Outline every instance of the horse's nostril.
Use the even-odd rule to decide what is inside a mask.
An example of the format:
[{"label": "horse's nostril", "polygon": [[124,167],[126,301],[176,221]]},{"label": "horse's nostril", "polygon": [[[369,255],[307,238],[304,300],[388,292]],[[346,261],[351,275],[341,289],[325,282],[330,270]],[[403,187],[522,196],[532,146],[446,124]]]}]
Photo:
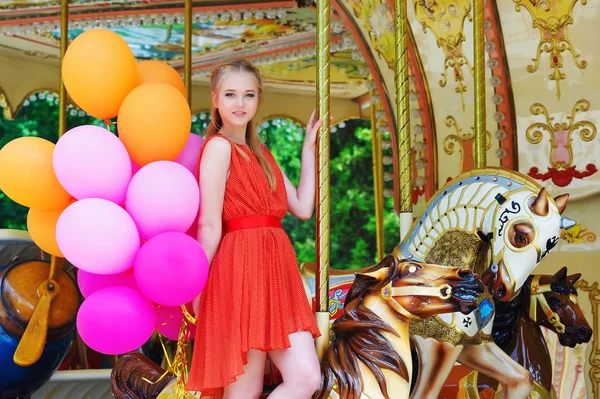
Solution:
[{"label": "horse's nostril", "polygon": [[473,277],[473,273],[472,270],[468,269],[460,269],[458,273],[459,277],[460,277],[463,279],[468,279]]},{"label": "horse's nostril", "polygon": [[584,340],[589,340],[591,337],[592,333],[591,329],[584,327],[579,327],[577,330],[577,334],[580,339],[586,341]]}]

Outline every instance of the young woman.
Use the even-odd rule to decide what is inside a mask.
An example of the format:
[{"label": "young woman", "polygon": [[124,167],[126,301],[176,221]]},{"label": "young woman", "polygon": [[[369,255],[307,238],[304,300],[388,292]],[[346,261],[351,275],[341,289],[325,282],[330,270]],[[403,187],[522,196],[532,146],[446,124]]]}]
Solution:
[{"label": "young woman", "polygon": [[261,100],[262,90],[260,73],[250,62],[239,60],[222,65],[213,70],[211,77],[213,106],[211,123],[201,155],[200,172],[201,202],[198,238],[212,265],[207,284],[195,305],[198,323],[188,389],[228,399],[258,398],[262,392],[265,363],[268,356],[282,374],[283,382],[271,393],[270,398],[309,399],[320,384],[320,368],[313,339],[320,335],[302,284],[293,247],[281,226],[281,220],[288,211],[300,219],[310,219],[315,205],[315,159],[316,137],[322,121],[313,122],[315,113],[311,116],[303,146],[300,182],[297,189],[282,172],[268,149],[262,145],[253,125],[253,119]]}]

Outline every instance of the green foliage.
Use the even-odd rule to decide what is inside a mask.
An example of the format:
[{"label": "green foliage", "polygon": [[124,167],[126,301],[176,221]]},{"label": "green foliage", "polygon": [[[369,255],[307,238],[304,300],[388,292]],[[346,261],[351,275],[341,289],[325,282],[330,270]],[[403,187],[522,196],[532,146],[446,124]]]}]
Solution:
[{"label": "green foliage", "polygon": [[[332,267],[340,269],[358,269],[374,263],[376,254],[374,199],[373,192],[372,152],[370,123],[362,120],[350,120],[334,128],[335,132],[331,136],[330,201],[330,255]],[[276,119],[261,125],[261,134],[265,143],[270,149],[283,170],[293,183],[297,185],[300,175],[300,160],[304,129],[290,120]],[[315,214],[310,221],[301,221],[288,214],[282,223],[294,245],[300,263],[315,260],[315,234],[316,219]],[[389,198],[385,205],[387,211],[384,219],[385,241],[385,251],[391,251],[398,241],[398,221],[393,212],[393,199]]]},{"label": "green foliage", "polygon": [[[340,269],[357,269],[374,263],[376,250],[371,138],[370,123],[362,120],[350,120],[335,127],[331,136],[330,213],[330,246],[331,266]],[[22,136],[37,136],[56,142],[58,135],[58,99],[50,93],[39,93],[29,99],[14,121],[0,118],[0,148],[10,141]],[[286,174],[295,185],[299,182],[301,164],[301,152],[305,129],[290,120],[274,119],[258,127],[261,136]],[[315,261],[315,214],[310,221],[302,221],[288,214],[282,224],[293,242],[299,262]],[[0,226],[4,228],[25,229],[27,209],[13,202],[0,191]],[[389,253],[398,242],[398,222],[393,210],[393,199],[386,199],[384,220],[385,234],[385,250]],[[85,124],[92,124],[103,126],[103,122],[72,108],[68,113],[68,129]],[[203,135],[210,119],[210,114],[195,114],[192,125],[192,132]],[[116,131],[116,126],[111,126],[112,131]]]}]

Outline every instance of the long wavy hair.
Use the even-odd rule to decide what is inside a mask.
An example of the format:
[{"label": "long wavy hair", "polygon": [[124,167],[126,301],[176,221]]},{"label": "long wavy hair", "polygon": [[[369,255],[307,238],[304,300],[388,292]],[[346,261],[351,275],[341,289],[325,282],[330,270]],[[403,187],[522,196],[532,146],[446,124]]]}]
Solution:
[{"label": "long wavy hair", "polygon": [[[246,60],[241,59],[228,62],[220,65],[213,69],[211,76],[211,84],[213,93],[218,93],[223,77],[232,72],[244,72],[254,75],[258,89],[258,93],[259,105],[262,100],[262,79],[259,71],[253,64]],[[245,137],[246,144],[256,157],[269,182],[271,189],[274,190],[276,186],[276,179],[272,168],[265,156],[262,149],[262,143],[255,129],[254,121],[251,119],[247,125]],[[211,112],[211,116],[212,122],[209,124],[206,135],[207,139],[218,133],[223,126],[223,122],[218,109],[213,106]],[[235,148],[241,154],[243,158],[249,161],[249,156],[236,145]]]}]

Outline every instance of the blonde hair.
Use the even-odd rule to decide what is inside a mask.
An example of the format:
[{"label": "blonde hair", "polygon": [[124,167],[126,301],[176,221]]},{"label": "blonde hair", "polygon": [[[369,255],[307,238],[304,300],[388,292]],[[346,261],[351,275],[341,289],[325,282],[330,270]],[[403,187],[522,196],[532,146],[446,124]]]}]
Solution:
[{"label": "blonde hair", "polygon": [[[218,66],[211,72],[211,84],[213,93],[217,93],[223,77],[227,74],[233,72],[244,72],[252,74],[255,78],[257,83],[259,104],[262,100],[262,81],[259,70],[251,63],[245,60],[234,60]],[[274,190],[276,186],[276,179],[272,168],[265,156],[262,149],[262,143],[256,131],[253,120],[250,120],[247,125],[245,137],[246,144],[256,157],[269,182],[271,189]],[[206,135],[207,139],[218,133],[222,126],[223,122],[218,109],[213,106],[211,113],[212,120],[208,127]],[[236,144],[235,149],[249,162],[249,156],[241,150]]]}]

